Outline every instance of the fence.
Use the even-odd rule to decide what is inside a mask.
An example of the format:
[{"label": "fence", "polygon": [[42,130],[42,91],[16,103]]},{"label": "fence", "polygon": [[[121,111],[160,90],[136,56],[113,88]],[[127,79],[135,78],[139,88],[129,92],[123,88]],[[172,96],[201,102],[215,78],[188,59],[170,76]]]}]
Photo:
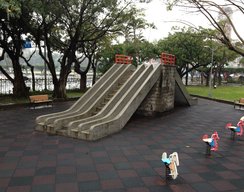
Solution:
[{"label": "fence", "polygon": [[[13,93],[13,86],[11,82],[7,79],[0,79],[0,95],[11,94]],[[80,79],[75,77],[69,77],[67,81],[66,89],[69,90],[75,89],[79,89],[80,85]],[[36,91],[40,91],[45,90],[45,79],[43,78],[36,78],[35,81],[35,89]],[[47,90],[48,90],[52,91],[54,88],[51,78],[47,78]],[[25,81],[27,87],[30,87],[30,91],[34,91],[32,89],[32,81],[33,80],[29,79]],[[87,82],[87,87],[91,87],[91,77],[90,79],[88,75]]]}]

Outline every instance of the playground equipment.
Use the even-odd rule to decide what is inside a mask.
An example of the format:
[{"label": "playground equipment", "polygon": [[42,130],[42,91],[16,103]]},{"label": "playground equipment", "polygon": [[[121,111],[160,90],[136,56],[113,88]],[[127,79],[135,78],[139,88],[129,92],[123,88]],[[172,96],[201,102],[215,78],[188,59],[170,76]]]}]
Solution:
[{"label": "playground equipment", "polygon": [[[174,107],[176,84],[178,89],[182,89],[180,85],[181,81],[175,79],[176,73],[177,73],[174,64],[175,60],[172,56],[168,54],[169,59],[167,61],[167,54],[163,54],[161,59],[162,63],[148,63],[140,65],[136,68],[132,63],[132,56],[116,55],[115,60],[115,64],[78,100],[68,109],[61,112],[44,115],[37,117],[36,121],[37,125],[36,130],[80,139],[91,140],[96,140],[121,130],[136,111],[140,108],[141,111],[154,112],[162,112],[170,110]],[[187,94],[186,93],[182,96],[188,101]],[[178,91],[184,93],[185,91]]]},{"label": "playground equipment", "polygon": [[175,64],[176,59],[175,55],[165,53],[161,53],[161,59],[160,57],[161,63],[166,64]]},{"label": "playground equipment", "polygon": [[115,56],[115,63],[118,64],[132,64],[132,62],[133,58],[130,56],[123,55],[117,54]]},{"label": "playground equipment", "polygon": [[179,165],[179,161],[178,154],[179,153],[175,152],[169,155],[169,159],[167,156],[167,154],[165,151],[162,155],[162,159],[161,159],[165,166],[165,175],[166,179],[176,179],[178,175],[177,165],[178,167]]},{"label": "playground equipment", "polygon": [[244,119],[244,115],[243,118],[242,116],[237,124],[237,126],[233,126],[232,123],[227,123],[225,127],[227,127],[225,128],[231,130],[231,139],[234,140],[235,140],[235,135],[240,136],[244,135],[243,134]]},{"label": "playground equipment", "polygon": [[211,155],[211,151],[217,151],[218,149],[218,140],[220,139],[217,132],[216,130],[211,136],[210,139],[207,134],[203,135],[202,140],[207,144],[206,151],[206,155],[210,156]]}]

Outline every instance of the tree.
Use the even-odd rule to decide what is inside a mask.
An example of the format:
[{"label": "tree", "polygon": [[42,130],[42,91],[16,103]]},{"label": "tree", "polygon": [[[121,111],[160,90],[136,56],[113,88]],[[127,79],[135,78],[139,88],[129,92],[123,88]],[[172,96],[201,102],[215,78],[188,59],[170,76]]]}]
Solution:
[{"label": "tree", "polygon": [[23,35],[28,33],[25,27],[25,23],[30,19],[22,2],[12,0],[7,2],[1,2],[0,5],[0,47],[2,50],[2,59],[4,59],[4,56],[8,55],[12,63],[13,71],[13,77],[7,73],[1,65],[0,70],[13,85],[13,95],[16,97],[28,97],[28,90],[25,83],[19,58],[23,56],[23,51],[22,51],[24,39]]},{"label": "tree", "polygon": [[240,61],[240,64],[243,68],[244,66],[244,57],[242,57]]},{"label": "tree", "polygon": [[114,63],[116,54],[122,54],[131,56],[137,59],[136,64],[140,64],[153,58],[155,59],[159,57],[158,53],[156,51],[156,47],[154,44],[147,41],[138,41],[137,48],[133,43],[126,41],[125,42],[118,44],[113,45],[109,42],[98,52],[98,56],[99,62],[98,68],[101,73],[105,73],[111,66]]},{"label": "tree", "polygon": [[162,52],[167,52],[176,56],[177,60],[176,59],[177,70],[181,77],[185,76],[186,74],[186,85],[188,81],[188,73],[202,66],[207,66],[210,62],[210,60],[208,56],[210,56],[209,51],[204,46],[206,45],[204,41],[206,38],[201,32],[190,29],[192,28],[185,29],[187,28],[184,28],[180,30],[182,31],[175,32],[174,34],[169,34],[169,36],[168,37],[164,39],[159,41],[157,45],[158,55]]},{"label": "tree", "polygon": [[[181,77],[186,76],[186,84],[188,84],[188,74],[196,70],[205,71],[205,76],[207,79],[206,83],[210,82],[208,80],[211,69],[209,65],[216,65],[217,62],[221,64],[226,64],[227,61],[233,59],[233,57],[227,57],[228,52],[223,56],[220,50],[221,46],[218,42],[206,36],[206,29],[202,29],[194,30],[191,28],[182,28],[181,31],[177,31],[173,34],[171,34],[166,38],[158,42],[157,47],[158,55],[162,52],[167,52],[175,55],[177,59],[176,61],[177,69]],[[215,50],[214,58],[213,59],[215,63],[211,64],[211,55],[213,50]],[[215,53],[219,47],[218,54]]]},{"label": "tree", "polygon": [[[54,92],[53,96],[57,98],[66,98],[66,90],[65,90],[67,78],[73,65],[77,66],[75,68],[85,82],[87,70],[86,68],[83,72],[79,70],[80,56],[82,54],[88,55],[87,53],[88,47],[103,38],[107,34],[117,31],[116,26],[123,21],[122,17],[125,13],[124,11],[127,6],[129,6],[129,2],[123,5],[119,0],[114,1],[108,0],[86,0],[82,1],[72,0],[56,1],[51,4],[46,3],[46,1],[35,1],[35,10],[32,14],[33,18],[32,27],[32,34],[39,48],[40,55],[41,55],[47,64],[53,79],[54,88]],[[61,56],[59,60],[61,68],[58,77],[52,56],[53,51],[59,52]],[[46,58],[41,48],[41,44],[44,40],[47,52],[47,56]]]},{"label": "tree", "polygon": [[[149,23],[145,20],[144,16],[144,10],[142,9],[137,9],[137,8],[133,6],[131,10],[129,12],[125,17],[124,21],[121,25],[121,30],[119,33],[119,35],[124,37],[125,41],[125,46],[127,46],[128,47],[126,52],[130,54],[133,58],[133,63],[134,65],[138,65],[142,61],[141,56],[141,52],[140,48],[141,44],[145,40],[142,34],[143,30],[147,28],[155,28],[154,24],[153,23]],[[130,51],[127,50],[131,49],[130,50]]]},{"label": "tree", "polygon": [[[234,0],[236,1],[230,0],[215,1],[195,0],[167,0],[169,10],[176,5],[178,6],[187,7],[189,11],[199,12],[205,16],[209,21],[216,31],[214,37],[224,44],[230,49],[243,56],[244,56],[244,40],[242,34],[240,34],[232,17],[233,10],[239,13],[241,18],[237,18],[243,20],[244,16],[244,2],[241,0]],[[230,30],[233,31],[237,39],[237,41],[232,40],[230,34]]]}]

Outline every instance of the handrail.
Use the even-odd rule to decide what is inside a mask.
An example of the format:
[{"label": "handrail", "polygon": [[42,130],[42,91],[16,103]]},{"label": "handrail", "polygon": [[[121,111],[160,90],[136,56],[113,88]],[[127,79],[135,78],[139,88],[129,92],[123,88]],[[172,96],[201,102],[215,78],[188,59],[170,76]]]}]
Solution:
[{"label": "handrail", "polygon": [[161,53],[161,64],[166,64],[175,65],[176,59],[175,55],[170,54],[166,53],[162,52],[164,53]]},{"label": "handrail", "polygon": [[133,58],[130,56],[123,55],[119,54],[116,54],[115,57],[115,63],[118,64],[132,64],[132,62]]}]

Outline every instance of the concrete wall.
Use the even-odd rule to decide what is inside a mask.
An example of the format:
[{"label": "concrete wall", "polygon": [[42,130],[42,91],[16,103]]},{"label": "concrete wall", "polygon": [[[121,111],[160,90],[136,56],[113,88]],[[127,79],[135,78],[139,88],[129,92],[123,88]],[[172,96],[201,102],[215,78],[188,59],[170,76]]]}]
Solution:
[{"label": "concrete wall", "polygon": [[161,65],[161,75],[160,77],[147,96],[141,104],[137,111],[137,115],[138,114],[146,116],[154,116],[160,113],[172,110],[174,108],[175,88],[175,66],[173,65]]}]

